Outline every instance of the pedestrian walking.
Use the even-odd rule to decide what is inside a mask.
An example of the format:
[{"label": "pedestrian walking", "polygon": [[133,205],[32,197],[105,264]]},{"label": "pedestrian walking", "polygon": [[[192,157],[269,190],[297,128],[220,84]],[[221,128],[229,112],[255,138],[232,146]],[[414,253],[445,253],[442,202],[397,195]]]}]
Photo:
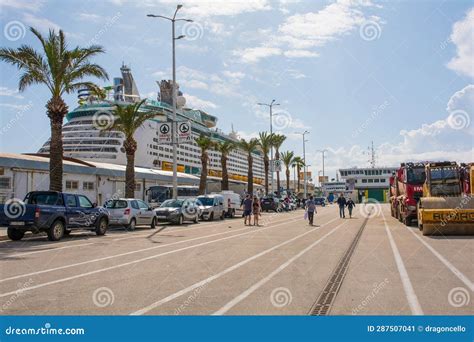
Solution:
[{"label": "pedestrian walking", "polygon": [[253,210],[254,222],[254,226],[259,226],[259,217],[261,214],[261,208],[260,203],[257,197],[255,195],[254,197],[252,206]]},{"label": "pedestrian walking", "polygon": [[251,225],[251,219],[253,202],[251,197],[247,194],[243,202],[243,209],[244,221],[244,225],[247,225],[247,219],[248,221],[248,225]]},{"label": "pedestrian walking", "polygon": [[339,210],[340,218],[345,218],[345,212],[346,200],[342,192],[337,200],[337,203],[339,207]]},{"label": "pedestrian walking", "polygon": [[346,205],[348,209],[350,218],[352,218],[352,211],[355,206],[355,203],[354,202],[350,197],[347,201]]},{"label": "pedestrian walking", "polygon": [[306,201],[306,209],[309,222],[309,225],[313,226],[314,215],[316,212],[316,205],[312,195],[309,199],[309,200]]}]

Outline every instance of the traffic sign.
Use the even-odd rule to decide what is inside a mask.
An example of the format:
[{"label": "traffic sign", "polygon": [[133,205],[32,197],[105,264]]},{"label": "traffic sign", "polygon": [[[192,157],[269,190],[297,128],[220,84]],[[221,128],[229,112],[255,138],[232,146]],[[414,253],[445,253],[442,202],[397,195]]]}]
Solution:
[{"label": "traffic sign", "polygon": [[278,159],[277,160],[273,160],[272,166],[273,164],[273,169],[271,169],[275,172],[281,172],[282,170],[282,161]]},{"label": "traffic sign", "polygon": [[179,121],[181,122],[176,122],[176,127],[177,137],[178,143],[182,143],[191,142],[192,140],[192,135],[191,122],[189,121]]},{"label": "traffic sign", "polygon": [[172,143],[172,134],[171,123],[167,122],[163,123],[158,124],[158,132],[157,130],[158,138],[158,143]]}]

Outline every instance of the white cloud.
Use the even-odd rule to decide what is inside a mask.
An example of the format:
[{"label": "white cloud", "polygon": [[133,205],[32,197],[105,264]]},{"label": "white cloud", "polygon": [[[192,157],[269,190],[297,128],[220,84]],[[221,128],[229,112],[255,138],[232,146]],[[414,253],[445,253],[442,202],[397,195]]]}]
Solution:
[{"label": "white cloud", "polygon": [[0,7],[4,7],[2,8],[8,7],[21,10],[27,10],[36,12],[37,11],[41,9],[45,2],[44,0],[0,0]]},{"label": "white cloud", "polygon": [[223,75],[230,78],[235,79],[241,79],[245,77],[245,74],[241,72],[235,71],[237,72],[233,72],[226,70],[222,72]]},{"label": "white cloud", "polygon": [[[233,16],[245,13],[249,13],[259,11],[268,10],[271,8],[267,0],[238,1],[232,0],[215,0],[211,1],[193,0],[183,1],[184,6],[182,10],[184,14],[191,16],[203,17],[218,16]],[[175,3],[175,1],[165,1]]]},{"label": "white cloud", "polygon": [[99,22],[104,21],[105,18],[104,17],[97,14],[91,13],[84,13],[84,12],[78,14],[77,18],[84,21],[95,22]]},{"label": "white cloud", "polygon": [[205,83],[201,81],[197,80],[185,80],[180,82],[186,87],[188,88],[201,89],[205,90],[208,89],[208,85]]},{"label": "white cloud", "polygon": [[51,29],[53,29],[57,31],[61,28],[60,27],[59,25],[45,18],[38,17],[29,13],[25,13],[23,17],[23,20],[28,24],[33,27],[42,32],[47,32]]},{"label": "white cloud", "polygon": [[463,110],[467,111],[470,115],[474,114],[472,111],[474,107],[474,85],[470,84],[461,90],[452,95],[448,102],[446,110],[450,113],[457,110]]},{"label": "white cloud", "polygon": [[306,50],[290,50],[284,52],[284,55],[289,58],[301,58],[314,57],[318,57],[319,55],[318,53]]},{"label": "white cloud", "polygon": [[204,100],[192,95],[188,94],[183,94],[183,95],[186,99],[186,107],[193,108],[201,109],[205,110],[210,109],[214,109],[218,107],[217,105],[210,101]]},{"label": "white cloud", "polygon": [[461,74],[474,78],[474,45],[473,41],[474,33],[474,8],[471,8],[467,13],[465,18],[457,22],[453,26],[453,30],[450,39],[456,46],[457,56],[452,59],[448,64],[449,68]]},{"label": "white cloud", "polygon": [[0,103],[0,107],[3,107],[10,108],[10,109],[22,111],[27,109],[31,107],[31,105],[23,105],[7,103]]},{"label": "white cloud", "polygon": [[282,53],[281,49],[272,47],[259,46],[261,47],[248,48],[240,50],[235,50],[233,53],[234,56],[238,56],[242,62],[247,63],[256,63],[261,59],[273,56],[281,55]]},{"label": "white cloud", "polygon": [[20,95],[18,90],[14,89],[10,89],[6,87],[0,87],[0,96],[14,97],[15,98],[21,99],[25,98],[21,95]]}]

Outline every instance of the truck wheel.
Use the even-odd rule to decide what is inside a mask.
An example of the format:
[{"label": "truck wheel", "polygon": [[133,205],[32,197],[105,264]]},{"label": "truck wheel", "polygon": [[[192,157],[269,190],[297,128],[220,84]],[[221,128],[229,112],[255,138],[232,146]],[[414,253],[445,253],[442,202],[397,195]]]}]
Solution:
[{"label": "truck wheel", "polygon": [[25,233],[22,231],[9,227],[8,226],[7,233],[7,234],[10,240],[14,241],[18,241],[22,239],[23,238]]},{"label": "truck wheel", "polygon": [[132,231],[135,230],[136,225],[136,221],[133,217],[130,222],[127,226],[127,229]]},{"label": "truck wheel", "polygon": [[105,235],[108,228],[108,223],[107,219],[103,217],[104,218],[99,219],[98,223],[97,223],[95,231],[96,233],[96,235],[100,236]]},{"label": "truck wheel", "polygon": [[47,232],[48,238],[51,241],[58,241],[64,236],[65,228],[64,223],[60,220],[58,220],[54,222],[53,223]]}]

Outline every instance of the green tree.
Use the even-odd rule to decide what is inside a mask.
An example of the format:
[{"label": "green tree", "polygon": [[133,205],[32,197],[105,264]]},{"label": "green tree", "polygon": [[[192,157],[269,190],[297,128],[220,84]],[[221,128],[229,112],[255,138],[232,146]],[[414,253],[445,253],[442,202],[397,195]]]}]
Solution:
[{"label": "green tree", "polygon": [[292,165],[294,158],[294,152],[292,151],[281,152],[281,158],[285,166],[286,170],[286,189],[289,190],[290,188],[290,166]]},{"label": "green tree", "polygon": [[300,172],[301,168],[303,168],[305,164],[303,159],[301,157],[297,156],[293,158],[293,164],[295,165],[297,172],[297,191],[299,194],[300,190]]},{"label": "green tree", "polygon": [[230,141],[226,141],[217,143],[216,142],[215,149],[221,153],[221,158],[222,176],[221,189],[222,191],[229,190],[228,168],[227,167],[228,155],[229,155],[231,151],[235,149],[235,143]]},{"label": "green tree", "polygon": [[211,138],[202,134],[197,138],[195,139],[196,143],[201,149],[201,165],[202,165],[200,178],[199,193],[201,195],[205,194],[206,188],[207,179],[208,171],[208,163],[209,159],[208,150],[214,148],[214,143]]},{"label": "green tree", "polygon": [[259,146],[259,140],[255,138],[253,138],[248,141],[244,140],[246,139],[242,139],[239,143],[240,148],[246,152],[247,154],[248,167],[247,182],[247,192],[252,195],[253,193],[253,158],[252,154],[256,151]]},{"label": "green tree", "polygon": [[61,29],[57,34],[54,30],[49,30],[49,34],[46,38],[33,28],[29,29],[42,45],[41,50],[36,50],[31,46],[23,45],[16,49],[10,48],[0,48],[0,60],[15,66],[22,73],[19,79],[19,91],[23,91],[31,85],[36,84],[46,85],[50,92],[50,98],[46,105],[47,112],[50,122],[51,133],[50,146],[50,190],[62,191],[63,165],[63,151],[62,130],[63,120],[68,111],[68,107],[63,99],[63,95],[72,93],[82,88],[97,89],[96,84],[83,80],[87,77],[95,77],[101,79],[108,79],[108,75],[102,67],[89,61],[95,56],[104,52],[101,46],[95,45],[85,48],[77,47],[69,50],[64,33]]},{"label": "green tree", "polygon": [[265,190],[265,194],[268,195],[269,189],[269,182],[268,178],[269,172],[269,157],[268,155],[272,146],[273,142],[273,139],[274,135],[266,132],[260,132],[259,135],[258,143],[263,154],[264,168],[264,174],[265,184],[264,182]]},{"label": "green tree", "polygon": [[[283,143],[286,139],[286,136],[285,136],[281,134],[274,134],[273,141],[273,143],[272,144],[275,149],[275,159],[278,160],[280,159],[280,153],[279,151]],[[278,171],[276,171],[277,185],[277,191],[279,195],[280,183],[280,172]]]},{"label": "green tree", "polygon": [[145,121],[151,119],[158,114],[151,112],[144,113],[139,111],[141,107],[146,100],[141,100],[143,101],[124,106],[117,106],[113,111],[114,118],[112,123],[108,129],[121,132],[126,136],[123,145],[125,150],[127,163],[126,165],[125,182],[125,198],[134,198],[135,188],[135,155],[137,148],[137,143],[134,137],[134,135],[137,129],[142,126]]}]

